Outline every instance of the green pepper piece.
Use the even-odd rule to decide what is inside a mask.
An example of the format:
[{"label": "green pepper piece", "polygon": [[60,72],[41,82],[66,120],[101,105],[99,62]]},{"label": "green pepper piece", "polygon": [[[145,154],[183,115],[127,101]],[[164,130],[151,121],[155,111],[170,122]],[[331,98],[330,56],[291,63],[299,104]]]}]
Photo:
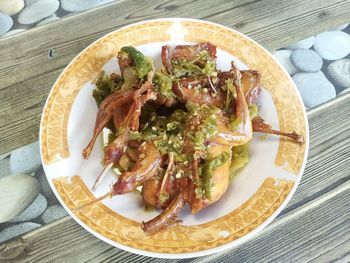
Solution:
[{"label": "green pepper piece", "polygon": [[130,46],[126,46],[121,48],[121,51],[127,54],[129,58],[131,58],[135,66],[136,73],[139,78],[141,79],[148,74],[148,64],[145,57],[141,52]]}]

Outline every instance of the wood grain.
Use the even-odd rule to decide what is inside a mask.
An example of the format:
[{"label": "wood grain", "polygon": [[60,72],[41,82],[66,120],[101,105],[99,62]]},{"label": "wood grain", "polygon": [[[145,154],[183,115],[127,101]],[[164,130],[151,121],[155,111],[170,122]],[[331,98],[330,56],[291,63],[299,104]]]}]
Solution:
[{"label": "wood grain", "polygon": [[[350,17],[350,1],[306,0],[236,0],[232,1],[224,0],[212,1],[208,0],[200,1],[187,0],[167,1],[149,0],[147,1],[120,1],[80,14],[71,16],[56,22],[42,26],[14,36],[0,40],[0,104],[1,108],[0,117],[0,154],[29,143],[38,139],[40,117],[44,103],[50,88],[64,67],[82,50],[98,38],[124,25],[146,19],[166,17],[184,17],[201,18],[237,29],[256,40],[266,47],[271,50],[349,21]],[[52,50],[53,56],[48,56],[48,50]]]},{"label": "wood grain", "polygon": [[55,262],[76,262],[117,262],[210,262],[214,261],[221,262],[285,262],[289,261],[300,262],[310,261],[319,262],[328,262],[333,260],[348,261],[350,248],[350,205],[348,201],[350,197],[350,114],[342,114],[341,121],[348,125],[339,125],[339,112],[350,112],[350,94],[348,93],[309,112],[308,111],[311,139],[310,155],[303,178],[296,192],[288,205],[276,219],[254,238],[235,248],[203,258],[180,260],[167,260],[145,257],[119,250],[110,246],[94,237],[76,223],[69,217],[64,218],[50,225],[43,227],[21,237],[0,245],[0,261],[33,262],[44,261],[48,259]]}]

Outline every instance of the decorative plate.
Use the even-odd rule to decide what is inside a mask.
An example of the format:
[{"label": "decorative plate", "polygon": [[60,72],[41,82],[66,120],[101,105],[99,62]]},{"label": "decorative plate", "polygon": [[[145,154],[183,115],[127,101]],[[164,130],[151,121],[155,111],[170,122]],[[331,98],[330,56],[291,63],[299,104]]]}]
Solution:
[{"label": "decorative plate", "polygon": [[[43,111],[40,133],[40,141],[42,160],[47,178],[53,190],[63,206],[76,221],[88,231],[102,240],[116,247],[132,252],[149,256],[169,258],[181,258],[201,256],[224,250],[240,243],[251,237],[272,221],[288,202],[300,181],[306,163],[308,148],[308,126],[306,114],[300,95],[288,74],[270,54],[267,50],[249,38],[238,32],[226,27],[205,21],[175,18],[145,21],[121,28],[101,38],[82,51],[64,70],[52,88]],[[283,138],[255,134],[250,146],[250,161],[240,174],[233,179],[225,195],[217,202],[193,216],[187,208],[179,216],[184,222],[165,231],[150,235],[143,232],[140,226],[141,220],[148,220],[156,216],[157,212],[145,212],[141,196],[135,192],[105,200],[78,211],[74,209],[104,194],[109,191],[111,183],[115,181],[116,175],[111,171],[96,192],[90,192],[92,184],[102,168],[102,137],[95,146],[91,156],[87,161],[82,158],[82,151],[91,137],[97,109],[92,93],[94,82],[102,69],[110,73],[119,71],[116,56],[121,47],[128,45],[134,46],[147,55],[153,57],[157,68],[161,66],[160,54],[162,45],[186,44],[209,41],[218,47],[217,60],[219,69],[229,69],[231,60],[235,60],[239,67],[258,70],[262,77],[263,90],[260,97],[260,115],[275,128],[285,131],[295,131],[305,137],[305,143],[300,145]]]}]

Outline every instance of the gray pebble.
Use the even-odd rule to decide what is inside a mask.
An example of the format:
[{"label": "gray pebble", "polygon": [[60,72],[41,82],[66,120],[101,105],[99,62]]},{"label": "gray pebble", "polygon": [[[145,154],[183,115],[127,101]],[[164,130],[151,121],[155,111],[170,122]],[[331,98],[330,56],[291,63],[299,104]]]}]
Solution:
[{"label": "gray pebble", "polygon": [[59,7],[59,2],[56,0],[39,0],[25,7],[19,15],[18,18],[18,22],[21,24],[26,24],[24,25],[36,23],[41,20],[54,14]]},{"label": "gray pebble", "polygon": [[10,226],[11,227],[6,228],[0,232],[0,243],[4,242],[18,236],[35,229],[41,226],[40,224],[30,222],[26,222],[24,223],[18,224]]},{"label": "gray pebble", "polygon": [[0,36],[4,35],[7,32],[12,28],[13,24],[13,20],[9,15],[2,13],[0,13]]},{"label": "gray pebble", "polygon": [[275,57],[281,64],[290,75],[292,75],[298,71],[298,70],[292,63],[290,58],[292,51],[288,50],[277,50],[279,51],[275,51],[273,54]]},{"label": "gray pebble", "polygon": [[53,14],[53,15],[49,17],[44,19],[37,24],[36,26],[41,26],[49,23],[55,21],[60,20],[61,18],[56,16],[56,14]]},{"label": "gray pebble", "polygon": [[28,175],[20,174],[3,177],[0,180],[0,223],[8,221],[13,219],[31,204],[34,199],[38,196],[40,187],[38,181],[33,177]]},{"label": "gray pebble", "polygon": [[291,60],[292,62],[296,67],[302,71],[307,72],[316,72],[322,69],[323,61],[322,59],[315,51],[307,49],[300,49],[292,52],[291,56]]},{"label": "gray pebble", "polygon": [[92,8],[105,4],[115,1],[113,0],[61,0],[62,9],[69,12],[79,12],[91,9]]},{"label": "gray pebble", "polygon": [[58,205],[49,206],[42,216],[42,221],[46,224],[50,223],[63,217],[67,215],[69,215],[68,214],[64,208],[62,206]]},{"label": "gray pebble", "polygon": [[13,30],[8,31],[5,35],[4,33],[3,37],[5,37],[11,36],[25,31],[26,31],[26,29],[15,29]]},{"label": "gray pebble", "polygon": [[350,36],[346,33],[342,31],[327,31],[317,35],[315,41],[314,46],[313,46],[315,50],[323,59],[332,60],[340,59],[346,57],[350,52]]},{"label": "gray pebble", "polygon": [[348,88],[347,88],[343,90],[338,94],[340,95],[344,95],[342,94],[349,93],[350,91],[350,87]]},{"label": "gray pebble", "polygon": [[0,161],[0,178],[6,176],[7,176],[11,173],[10,170],[10,159],[9,157],[1,160]]},{"label": "gray pebble", "polygon": [[314,36],[307,38],[292,44],[291,44],[285,47],[288,49],[294,50],[299,49],[308,49],[312,47],[315,41],[315,37]]},{"label": "gray pebble", "polygon": [[334,83],[336,86],[343,87],[349,87],[350,85],[350,59],[342,59],[334,61],[328,65],[328,73],[331,79]]},{"label": "gray pebble", "polygon": [[293,79],[300,92],[301,95],[306,106],[310,108],[318,105],[322,103],[335,97],[336,93],[335,88],[331,82],[327,79],[323,73],[319,71],[315,73],[296,73],[293,77]]},{"label": "gray pebble", "polygon": [[24,173],[29,174],[35,172],[41,166],[41,162],[39,145],[38,141],[33,143],[25,146],[21,148],[19,148],[15,150],[11,153],[10,162],[10,168],[12,173]]},{"label": "gray pebble", "polygon": [[42,214],[45,210],[47,207],[47,202],[45,197],[41,194],[38,195],[38,196],[29,207],[28,207],[12,221],[13,222],[17,222],[28,221],[36,218]]},{"label": "gray pebble", "polygon": [[58,201],[50,186],[44,171],[41,167],[36,173],[36,177],[39,181],[40,185],[40,192],[46,197],[49,204],[53,205],[58,203]]}]

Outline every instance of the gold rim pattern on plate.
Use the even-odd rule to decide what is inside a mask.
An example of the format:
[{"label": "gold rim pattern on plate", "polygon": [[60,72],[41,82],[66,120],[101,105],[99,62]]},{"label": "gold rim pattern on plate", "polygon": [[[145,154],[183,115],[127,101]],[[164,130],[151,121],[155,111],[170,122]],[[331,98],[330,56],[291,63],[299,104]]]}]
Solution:
[{"label": "gold rim pattern on plate", "polygon": [[[254,230],[259,226],[276,211],[287,197],[295,182],[275,179],[271,177],[266,179],[255,194],[241,206],[223,217],[204,224],[193,226],[183,226],[179,225],[155,235],[146,235],[140,228],[139,223],[128,219],[116,213],[100,203],[86,208],[75,214],[85,225],[107,238],[123,245],[139,249],[161,253],[185,253],[205,250],[223,245],[241,237]],[[170,20],[160,20],[133,25],[112,33],[102,38],[85,50],[66,68],[53,87],[44,110],[41,127],[41,145],[43,161],[47,165],[69,157],[69,152],[67,136],[67,128],[70,110],[79,91],[85,83],[94,81],[105,63],[113,57],[123,45],[138,45],[155,42],[165,42],[170,40],[170,36],[167,32],[174,22]],[[290,80],[277,63],[271,63],[272,58],[264,49],[242,35],[225,27],[204,22],[187,20],[180,22],[186,31],[185,40],[193,42],[205,41],[209,40],[220,48],[235,56],[250,68],[258,70],[261,74],[264,88],[268,90],[272,97],[277,111],[281,131],[289,131],[294,130],[306,137],[306,129],[302,105]],[[79,176],[73,176],[71,182],[65,177],[52,181],[58,193],[68,207],[72,209],[85,203],[95,198]],[[305,145],[299,145],[291,142],[287,139],[281,138],[279,142],[278,151],[274,164],[294,173],[298,174],[302,166],[305,150]]]},{"label": "gold rim pattern on plate", "polygon": [[[258,227],[270,216],[275,212],[288,195],[294,184],[294,181],[279,180],[269,177],[262,184],[257,191],[251,198],[238,208],[226,215],[211,222],[192,226],[176,225],[164,231],[151,235],[143,232],[138,222],[126,218],[118,214],[103,204],[99,203],[86,207],[74,214],[85,224],[98,233],[107,238],[129,247],[149,251],[161,253],[172,253],[172,254],[193,252],[206,250],[220,246],[239,238]],[[80,176],[74,176],[71,178],[65,177],[53,180],[56,189],[67,206],[72,210],[89,202],[95,200],[95,197],[84,183]]]}]

